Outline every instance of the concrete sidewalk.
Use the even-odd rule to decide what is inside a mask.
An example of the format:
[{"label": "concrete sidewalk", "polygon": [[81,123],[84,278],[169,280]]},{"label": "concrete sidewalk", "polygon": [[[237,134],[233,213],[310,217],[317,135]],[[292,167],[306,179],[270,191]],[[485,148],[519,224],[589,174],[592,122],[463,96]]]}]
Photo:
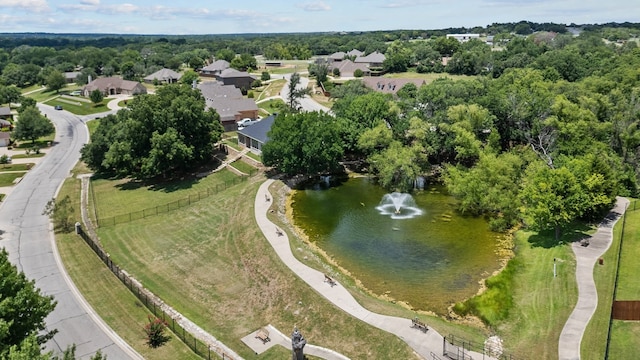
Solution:
[{"label": "concrete sidewalk", "polygon": [[572,249],[576,257],[576,278],[578,286],[578,302],[566,323],[560,335],[558,351],[560,360],[580,360],[580,350],[582,337],[587,326],[596,309],[598,302],[597,292],[593,276],[593,271],[596,260],[607,251],[612,243],[613,233],[613,227],[617,221],[624,213],[629,203],[629,199],[618,197],[615,206],[600,224],[596,233],[590,238],[588,246],[583,246],[578,242],[572,244]]},{"label": "concrete sidewalk", "polygon": [[[410,319],[377,314],[363,308],[339,282],[335,287],[326,283],[324,274],[307,266],[296,259],[291,251],[287,235],[285,232],[278,233],[278,227],[267,219],[267,213],[272,201],[265,201],[266,196],[273,198],[269,193],[268,188],[275,181],[271,179],[264,182],[259,188],[255,202],[255,216],[259,227],[282,261],[299,277],[320,294],[335,305],[351,315],[376,327],[396,335],[404,341],[426,360],[432,352],[437,355],[443,354],[443,337],[430,327],[426,333],[411,327],[412,323]],[[470,356],[475,359],[491,359],[478,353],[469,352]]]}]

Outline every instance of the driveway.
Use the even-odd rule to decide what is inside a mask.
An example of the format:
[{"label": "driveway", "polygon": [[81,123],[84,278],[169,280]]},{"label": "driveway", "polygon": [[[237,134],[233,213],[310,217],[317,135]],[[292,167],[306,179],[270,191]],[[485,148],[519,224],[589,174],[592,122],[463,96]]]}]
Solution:
[{"label": "driveway", "polygon": [[48,217],[42,214],[45,204],[54,197],[59,187],[66,178],[70,176],[70,171],[78,160],[81,147],[88,139],[87,129],[78,117],[66,111],[57,111],[46,105],[38,105],[41,111],[51,119],[57,129],[54,145],[36,167],[29,172],[0,205],[0,247],[6,248],[11,262],[30,279],[34,279],[38,288],[45,294],[54,295],[58,303],[55,310],[46,319],[48,329],[56,328],[60,332],[46,344],[46,349],[61,353],[68,345],[76,344],[76,357],[87,358],[99,350],[110,359],[136,359],[141,357],[114,333],[92,310],[79,293],[67,275],[59,258]]}]

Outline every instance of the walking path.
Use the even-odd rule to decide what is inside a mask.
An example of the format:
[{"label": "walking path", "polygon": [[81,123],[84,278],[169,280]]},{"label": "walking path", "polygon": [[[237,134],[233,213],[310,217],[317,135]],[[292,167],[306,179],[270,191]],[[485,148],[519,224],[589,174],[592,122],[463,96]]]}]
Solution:
[{"label": "walking path", "polygon": [[580,360],[580,350],[582,338],[585,330],[596,309],[598,302],[597,292],[593,276],[593,269],[597,259],[603,255],[609,248],[612,242],[613,234],[613,227],[617,221],[624,213],[629,203],[629,199],[618,197],[615,206],[600,224],[596,233],[589,239],[588,246],[583,246],[578,242],[572,244],[572,248],[576,258],[576,278],[578,285],[578,301],[573,311],[562,330],[559,340],[559,360]]},{"label": "walking path", "polygon": [[[269,193],[268,187],[275,181],[270,178],[261,185],[256,196],[255,205],[255,216],[259,227],[282,261],[299,277],[320,294],[330,301],[336,306],[353,316],[371,325],[396,335],[403,340],[425,359],[430,358],[430,353],[443,354],[443,337],[430,327],[426,333],[411,327],[412,323],[410,319],[388,316],[374,313],[361,306],[345,288],[336,282],[336,286],[332,286],[325,281],[325,275],[321,272],[311,268],[297,260],[292,253],[286,233],[282,231],[266,217],[272,201],[264,201],[268,198],[273,198]],[[491,359],[488,356],[472,352],[467,352],[473,359]]]}]

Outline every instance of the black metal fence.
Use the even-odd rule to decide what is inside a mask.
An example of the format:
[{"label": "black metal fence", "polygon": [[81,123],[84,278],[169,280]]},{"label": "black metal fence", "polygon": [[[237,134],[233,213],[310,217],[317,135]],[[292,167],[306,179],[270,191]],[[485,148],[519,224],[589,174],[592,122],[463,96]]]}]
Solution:
[{"label": "black metal fence", "polygon": [[[258,173],[257,169],[249,174],[249,177],[245,176],[239,176],[220,184],[216,184],[215,188],[211,188],[191,194],[184,198],[168,203],[136,211],[105,218],[100,218],[94,213],[96,220],[97,227],[108,226],[113,226],[117,224],[125,223],[168,212],[188,206],[203,199],[216,194],[242,182],[246,181],[248,178]],[[94,210],[96,207],[95,196],[90,186],[94,204],[93,203]]]},{"label": "black metal fence", "polygon": [[143,287],[111,260],[109,256],[100,245],[89,236],[81,226],[76,225],[76,231],[98,256],[103,262],[118,278],[139,300],[146,307],[158,318],[163,319],[174,334],[179,338],[197,354],[205,359],[211,360],[213,355],[223,359],[235,359],[236,357],[220,346],[210,346],[202,342],[176,321],[175,317],[165,311],[163,304],[157,297]]},{"label": "black metal fence", "polygon": [[482,359],[517,360],[518,358],[504,352],[500,349],[489,348],[483,344],[472,342],[459,337],[455,337],[454,335],[448,335],[443,338],[443,356],[449,359],[462,360],[478,360],[478,357],[472,356],[472,352],[474,352],[482,355]]}]

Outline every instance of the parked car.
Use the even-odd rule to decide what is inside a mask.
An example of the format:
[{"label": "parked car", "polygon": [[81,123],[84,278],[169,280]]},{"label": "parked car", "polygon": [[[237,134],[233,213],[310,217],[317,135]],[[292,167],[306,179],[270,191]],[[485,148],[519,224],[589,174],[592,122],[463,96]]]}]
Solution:
[{"label": "parked car", "polygon": [[60,105],[56,105],[55,108],[55,110],[63,110],[63,107]]},{"label": "parked car", "polygon": [[237,122],[237,124],[239,128],[243,128],[249,126],[258,122],[258,120],[253,120],[249,118],[245,118],[241,120]]}]

